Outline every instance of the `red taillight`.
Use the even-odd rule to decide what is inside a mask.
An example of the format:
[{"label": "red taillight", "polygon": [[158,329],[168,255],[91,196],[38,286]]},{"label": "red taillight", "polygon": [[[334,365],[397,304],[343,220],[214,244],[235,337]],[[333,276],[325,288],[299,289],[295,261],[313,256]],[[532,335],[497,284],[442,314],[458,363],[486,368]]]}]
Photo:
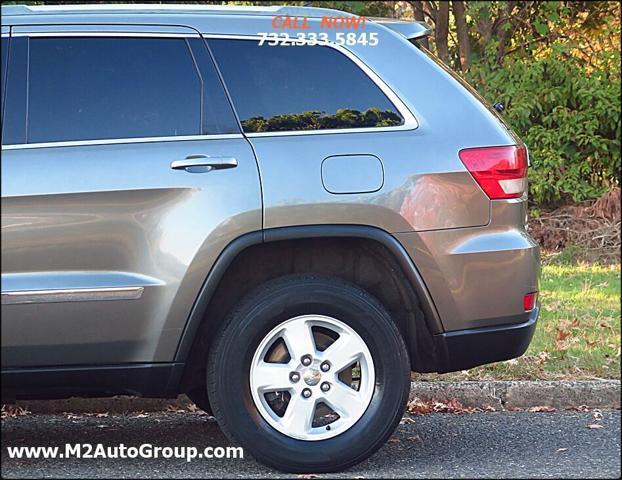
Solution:
[{"label": "red taillight", "polygon": [[458,156],[490,199],[501,199],[516,198],[522,196],[527,186],[527,179],[528,159],[526,147],[515,145],[511,146],[471,148],[461,150]]},{"label": "red taillight", "polygon": [[530,311],[534,309],[535,308],[538,294],[538,292],[532,292],[525,295],[523,301],[524,311]]}]

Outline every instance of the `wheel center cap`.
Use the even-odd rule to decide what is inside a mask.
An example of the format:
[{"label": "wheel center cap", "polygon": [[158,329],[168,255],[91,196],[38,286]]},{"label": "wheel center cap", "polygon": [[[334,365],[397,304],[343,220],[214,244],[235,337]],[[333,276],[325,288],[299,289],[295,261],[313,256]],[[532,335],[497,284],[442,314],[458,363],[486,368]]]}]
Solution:
[{"label": "wheel center cap", "polygon": [[304,372],[302,376],[304,380],[307,385],[312,386],[316,385],[320,382],[321,378],[321,373],[320,371],[316,369],[309,368],[304,371]]}]

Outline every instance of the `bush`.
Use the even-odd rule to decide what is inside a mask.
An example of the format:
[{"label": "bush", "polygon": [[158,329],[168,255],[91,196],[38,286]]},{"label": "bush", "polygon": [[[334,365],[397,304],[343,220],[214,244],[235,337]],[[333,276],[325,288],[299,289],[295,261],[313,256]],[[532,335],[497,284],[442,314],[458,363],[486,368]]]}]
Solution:
[{"label": "bush", "polygon": [[504,117],[528,146],[532,165],[529,176],[531,200],[538,204],[557,204],[569,201],[580,201],[596,198],[619,183],[620,159],[620,52],[602,52],[608,56],[595,63],[599,66],[588,65],[572,54],[568,45],[554,44],[550,50],[538,58],[528,57],[507,57],[500,67],[494,62],[481,61],[474,64],[466,74],[467,80],[490,102],[500,101],[506,106]]}]

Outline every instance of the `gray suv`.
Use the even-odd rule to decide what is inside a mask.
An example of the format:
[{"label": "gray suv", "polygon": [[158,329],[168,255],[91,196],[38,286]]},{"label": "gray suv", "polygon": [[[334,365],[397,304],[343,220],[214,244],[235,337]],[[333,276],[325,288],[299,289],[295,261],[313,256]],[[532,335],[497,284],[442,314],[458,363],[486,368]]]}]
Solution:
[{"label": "gray suv", "polygon": [[344,12],[303,7],[246,7],[85,5],[79,6],[2,6],[2,387],[5,400],[127,394],[171,399],[182,392],[217,419],[225,433],[263,463],[292,472],[335,471],[357,463],[378,450],[398,424],[408,399],[410,372],[449,372],[521,356],[531,340],[538,314],[539,249],[525,230],[527,148],[476,95],[416,42],[430,31],[421,23],[368,19],[353,41],[344,41],[343,29],[326,27],[326,18],[355,19]]}]

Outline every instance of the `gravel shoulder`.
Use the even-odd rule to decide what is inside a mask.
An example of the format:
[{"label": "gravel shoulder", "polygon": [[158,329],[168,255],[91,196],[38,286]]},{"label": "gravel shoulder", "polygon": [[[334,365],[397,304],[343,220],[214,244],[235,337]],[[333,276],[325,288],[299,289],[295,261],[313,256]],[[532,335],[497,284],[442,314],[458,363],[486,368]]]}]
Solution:
[{"label": "gravel shoulder", "polygon": [[[322,475],[317,478],[339,477],[348,478],[402,478],[423,477],[446,478],[470,477],[543,478],[620,478],[620,411],[584,412],[559,411],[551,413],[499,412],[464,414],[430,414],[405,417],[395,434],[383,448],[367,461],[345,472],[334,475]],[[243,460],[195,460],[189,463],[182,459],[111,459],[17,460],[8,458],[6,446],[61,446],[65,443],[101,443],[106,446],[119,445],[136,446],[145,443],[161,446],[225,446],[229,444],[212,418],[206,415],[182,413],[152,413],[142,414],[97,416],[93,415],[31,415],[2,419],[2,478],[189,478],[292,477],[261,466],[247,455]]]}]

